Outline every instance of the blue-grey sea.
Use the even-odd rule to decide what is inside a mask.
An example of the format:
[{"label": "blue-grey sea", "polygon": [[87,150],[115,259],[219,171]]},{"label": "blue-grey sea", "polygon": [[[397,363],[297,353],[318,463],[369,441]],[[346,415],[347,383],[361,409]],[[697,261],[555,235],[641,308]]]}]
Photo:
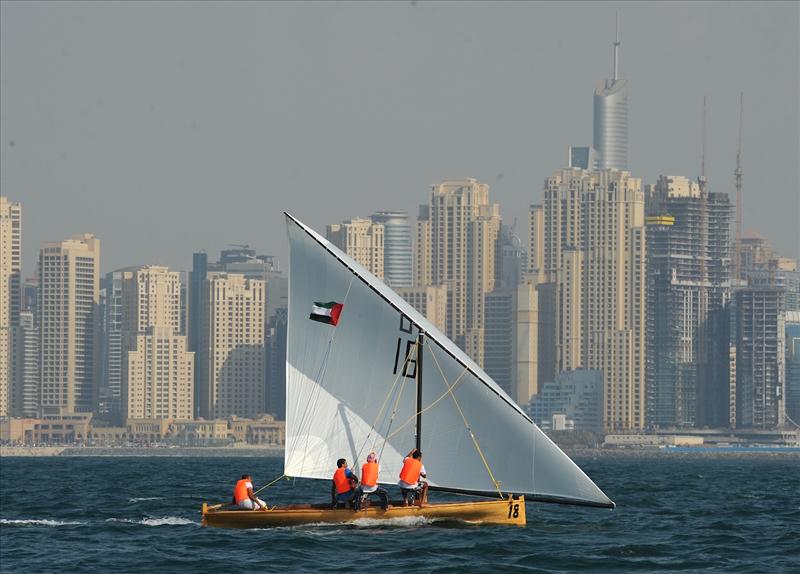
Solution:
[{"label": "blue-grey sea", "polygon": [[[708,457],[665,453],[639,457],[621,456],[576,457],[576,461],[619,506],[612,510],[529,503],[526,528],[416,522],[365,521],[351,526],[311,526],[257,530],[224,530],[200,526],[200,503],[228,500],[234,480],[245,471],[252,474],[257,486],[281,474],[283,460],[270,458],[154,457],[53,457],[0,459],[0,571],[4,573],[102,573],[141,572],[154,573],[361,572],[445,573],[478,572],[639,572],[800,573],[800,458],[793,456]],[[282,481],[264,493],[269,504],[297,501],[326,501],[329,495],[329,484],[310,480]]]}]

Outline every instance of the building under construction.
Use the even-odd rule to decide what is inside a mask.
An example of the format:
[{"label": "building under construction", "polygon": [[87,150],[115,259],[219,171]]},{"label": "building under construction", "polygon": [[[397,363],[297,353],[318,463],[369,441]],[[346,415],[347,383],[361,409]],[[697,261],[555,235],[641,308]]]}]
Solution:
[{"label": "building under construction", "polygon": [[727,193],[704,193],[698,184],[684,177],[662,177],[648,192],[647,243],[647,355],[646,375],[648,427],[727,426],[729,397],[729,337],[726,307],[730,296],[730,271],[729,228],[732,209]]},{"label": "building under construction", "polygon": [[736,428],[772,429],[784,425],[786,412],[785,407],[785,293],[782,289],[771,287],[748,287],[736,291],[736,344],[737,350],[736,371]]}]

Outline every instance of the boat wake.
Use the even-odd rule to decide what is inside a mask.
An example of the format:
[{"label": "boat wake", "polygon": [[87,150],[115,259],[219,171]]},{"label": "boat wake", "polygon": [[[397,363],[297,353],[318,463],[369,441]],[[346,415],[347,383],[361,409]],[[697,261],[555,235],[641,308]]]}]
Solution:
[{"label": "boat wake", "polygon": [[0,519],[0,525],[5,526],[38,526],[55,527],[64,526],[83,525],[88,523],[83,522],[69,521],[61,521],[45,519]]},{"label": "boat wake", "polygon": [[135,503],[147,501],[164,500],[164,497],[143,497],[139,498],[131,498],[129,499],[129,503]]},{"label": "boat wake", "polygon": [[359,528],[394,527],[406,528],[424,526],[434,523],[436,519],[420,516],[403,516],[405,517],[387,518],[361,518],[350,523],[354,526]]},{"label": "boat wake", "polygon": [[168,516],[166,517],[150,517],[139,520],[123,519],[111,518],[106,520],[106,522],[117,522],[149,526],[170,526],[199,525],[199,523],[188,519],[179,517]]}]

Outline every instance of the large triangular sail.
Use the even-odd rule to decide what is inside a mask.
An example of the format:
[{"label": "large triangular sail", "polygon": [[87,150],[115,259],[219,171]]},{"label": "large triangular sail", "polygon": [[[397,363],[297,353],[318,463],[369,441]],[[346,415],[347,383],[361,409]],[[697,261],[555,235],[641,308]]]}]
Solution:
[{"label": "large triangular sail", "polygon": [[[289,240],[289,320],[288,324],[285,475],[329,480],[339,457],[359,465],[373,449],[380,454],[381,482],[395,483],[405,454],[415,445],[417,402],[416,360],[419,352],[425,366],[420,386],[423,424],[420,439],[429,481],[433,488],[475,494],[524,494],[532,500],[610,507],[615,504],[565,455],[479,366],[395,292],[344,253],[291,215],[286,214]],[[321,302],[343,305],[336,326],[311,319],[310,313]],[[420,333],[425,344],[419,347]]]}]

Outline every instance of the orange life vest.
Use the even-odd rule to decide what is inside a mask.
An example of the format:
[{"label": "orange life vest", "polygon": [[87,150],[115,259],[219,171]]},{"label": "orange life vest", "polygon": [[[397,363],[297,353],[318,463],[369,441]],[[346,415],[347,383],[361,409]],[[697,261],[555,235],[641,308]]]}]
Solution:
[{"label": "orange life vest", "polygon": [[347,492],[351,490],[351,486],[350,479],[346,477],[345,472],[347,468],[343,467],[336,470],[333,476],[333,480],[335,484],[337,494],[342,494]]},{"label": "orange life vest", "polygon": [[237,505],[243,501],[249,498],[247,490],[247,483],[250,481],[246,479],[241,479],[237,481],[234,490],[234,499]]},{"label": "orange life vest", "polygon": [[399,476],[400,480],[408,484],[412,485],[417,483],[419,479],[422,466],[421,460],[411,457],[407,457],[404,461],[403,467]]},{"label": "orange life vest", "polygon": [[362,467],[362,473],[361,482],[363,486],[369,487],[373,487],[377,485],[378,471],[378,462],[366,462]]}]

